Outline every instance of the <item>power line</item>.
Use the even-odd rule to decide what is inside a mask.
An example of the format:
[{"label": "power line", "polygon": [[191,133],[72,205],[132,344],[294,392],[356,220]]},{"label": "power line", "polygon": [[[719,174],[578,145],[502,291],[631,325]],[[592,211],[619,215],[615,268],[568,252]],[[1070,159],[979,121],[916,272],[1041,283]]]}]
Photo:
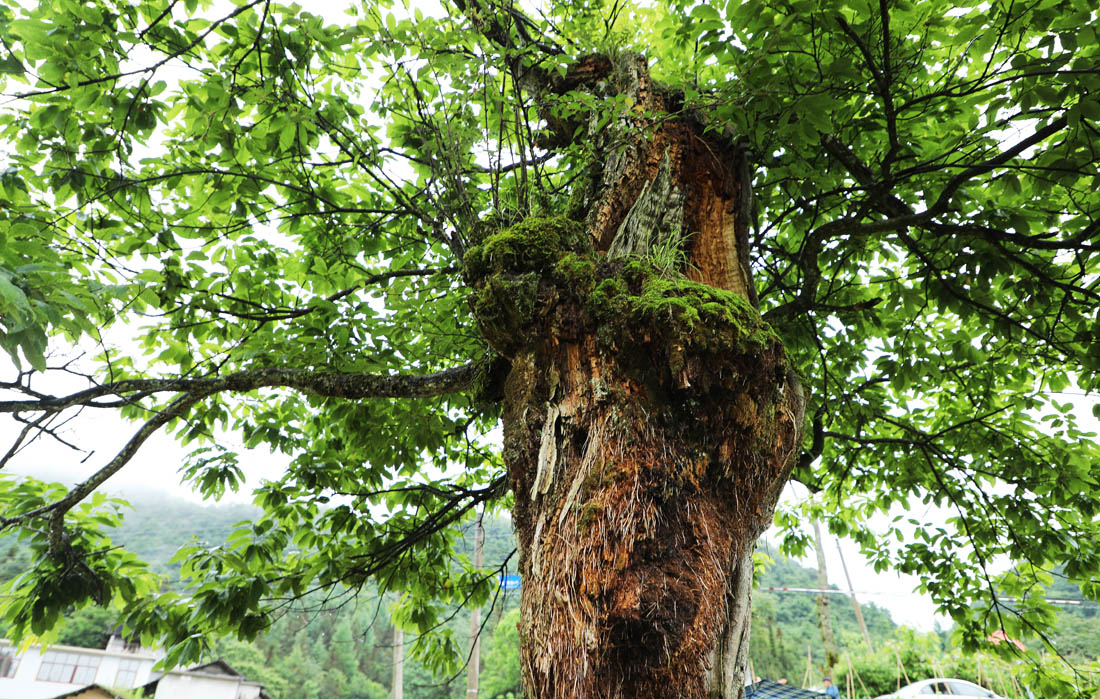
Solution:
[{"label": "power line", "polygon": [[[762,586],[756,589],[762,591],[799,593],[848,595],[852,593],[843,590],[835,589],[792,587]],[[1079,605],[1093,603],[1093,600],[1081,599],[1063,599],[1043,598],[1047,603],[1070,605]],[[876,591],[857,591],[856,594],[865,595],[882,595],[911,597],[912,596],[919,596],[914,593],[896,593]],[[1009,597],[998,597],[999,602],[1020,602],[1023,598]]]}]

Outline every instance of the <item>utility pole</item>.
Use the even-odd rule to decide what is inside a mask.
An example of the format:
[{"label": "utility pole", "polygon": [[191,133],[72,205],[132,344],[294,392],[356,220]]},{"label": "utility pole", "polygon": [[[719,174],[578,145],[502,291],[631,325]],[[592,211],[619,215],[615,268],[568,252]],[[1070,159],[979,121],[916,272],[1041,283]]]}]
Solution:
[{"label": "utility pole", "polygon": [[394,630],[393,645],[393,664],[392,699],[403,699],[403,663],[404,659],[403,640],[403,630],[395,626]]},{"label": "utility pole", "polygon": [[[470,649],[468,662],[466,690],[466,699],[476,699],[479,691],[479,658],[481,621],[480,608],[472,608],[470,619],[469,645]],[[480,569],[482,565],[484,537],[483,521],[483,509],[478,515],[475,531],[474,554],[474,567]]]},{"label": "utility pole", "polygon": [[[829,601],[826,593],[819,593],[815,598],[818,617],[818,623],[822,638],[825,655],[824,675],[830,675],[839,658],[839,654],[832,628],[829,612]],[[818,520],[813,520],[812,524],[815,536],[815,547],[818,571],[818,588],[824,590],[828,588],[827,574],[822,535]]]},{"label": "utility pole", "polygon": [[849,586],[850,595],[853,604],[856,617],[861,630],[869,652],[873,652],[873,648],[867,628],[858,602],[854,590],[851,579],[848,572],[839,540],[836,541],[844,574]]}]

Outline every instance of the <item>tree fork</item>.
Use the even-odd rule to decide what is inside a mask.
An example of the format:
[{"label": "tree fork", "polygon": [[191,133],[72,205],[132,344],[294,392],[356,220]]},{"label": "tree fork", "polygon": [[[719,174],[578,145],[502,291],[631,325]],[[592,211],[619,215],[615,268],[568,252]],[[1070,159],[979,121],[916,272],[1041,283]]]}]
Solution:
[{"label": "tree fork", "polygon": [[[716,142],[692,117],[676,113],[675,97],[652,85],[641,57],[592,57],[580,61],[562,82],[569,89],[586,88],[628,95],[633,106],[612,127],[588,134],[603,156],[573,218],[532,219],[486,239],[466,256],[467,275],[475,289],[475,314],[486,338],[513,363],[504,386],[504,454],[515,499],[514,514],[523,577],[523,678],[532,697],[541,697],[741,697],[747,645],[753,546],[770,522],[775,503],[800,450],[805,397],[776,334],[759,319],[747,261],[749,186],[743,159],[730,144]],[[655,258],[672,247],[682,254],[673,270]]]}]

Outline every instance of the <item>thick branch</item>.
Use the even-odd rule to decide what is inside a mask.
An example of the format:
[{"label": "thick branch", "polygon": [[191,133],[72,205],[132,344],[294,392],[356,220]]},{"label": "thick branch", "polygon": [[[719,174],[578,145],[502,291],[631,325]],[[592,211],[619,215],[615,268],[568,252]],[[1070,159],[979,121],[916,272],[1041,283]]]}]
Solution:
[{"label": "thick branch", "polygon": [[455,0],[455,4],[467,17],[478,32],[504,52],[505,64],[516,84],[534,92],[543,89],[553,81],[552,73],[539,65],[545,56],[560,55],[564,52],[561,47],[542,36],[533,38],[532,31],[539,32],[538,25],[510,3],[501,4],[491,0]]},{"label": "thick branch", "polygon": [[[228,294],[215,293],[211,295],[218,298],[258,308],[255,312],[243,312],[214,307],[206,309],[215,314],[225,315],[240,319],[260,321],[262,323],[299,318],[319,310],[321,306],[314,304],[298,307],[270,307]],[[443,268],[395,270],[372,275],[362,282],[329,295],[325,300],[330,303],[338,301],[370,285],[399,278],[431,276],[437,274],[448,274],[460,271],[458,267]]]},{"label": "thick branch", "polygon": [[[902,211],[898,206],[901,200],[890,202],[891,218],[861,223],[856,217],[848,217],[832,221],[820,227],[810,234],[811,237],[828,237],[837,233],[846,232],[856,235],[864,235],[882,232],[901,231],[907,228],[926,224],[946,212],[955,194],[967,181],[980,174],[996,169],[1029,148],[1038,144],[1062,130],[1068,125],[1068,118],[1064,115],[990,159],[967,167],[948,181],[933,205],[922,212]],[[848,158],[837,155],[845,147],[830,143],[829,136],[822,139],[830,153],[847,166]],[[861,171],[866,174],[867,168],[851,170],[853,177],[860,177]],[[846,155],[852,155],[849,150]]]},{"label": "thick branch", "polygon": [[[977,234],[989,240],[1010,242],[1025,248],[1052,250],[1096,250],[1100,248],[1090,243],[1100,229],[1100,218],[1068,238],[1062,238],[1054,231],[1035,236],[1023,235],[970,223],[958,224],[933,224],[927,221],[921,226],[931,231],[943,234]],[[867,190],[881,212],[895,218],[918,216],[899,198],[889,193],[883,183],[877,181],[872,171],[849,147],[832,134],[825,134],[820,138],[824,150],[841,164],[856,181]],[[968,168],[959,176],[972,176],[977,173],[974,169],[985,165]],[[1019,145],[1012,150],[1020,151]]]},{"label": "thick branch", "polygon": [[107,396],[147,395],[164,392],[182,392],[205,395],[221,392],[247,392],[266,387],[289,387],[319,396],[351,399],[372,398],[425,398],[463,391],[471,386],[479,366],[476,361],[462,366],[426,375],[388,374],[345,374],[299,369],[272,368],[237,372],[222,377],[159,379],[131,379],[101,385],[64,396],[50,396],[29,400],[0,401],[0,413],[31,412],[57,412],[74,406],[109,407],[96,404],[96,399]]},{"label": "thick branch", "polygon": [[[110,462],[73,488],[61,499],[33,510],[10,517],[0,517],[0,529],[44,515],[49,515],[49,539],[51,548],[56,551],[64,550],[64,515],[128,463],[148,438],[167,423],[182,416],[196,403],[207,396],[222,391],[247,391],[262,387],[282,386],[295,388],[318,395],[348,398],[379,397],[424,397],[462,390],[472,384],[479,364],[471,363],[454,369],[421,376],[395,375],[387,376],[330,374],[290,370],[262,370],[232,374],[226,377],[205,379],[128,380],[97,387],[59,398],[47,398],[36,401],[11,401],[0,403],[0,412],[33,411],[55,412],[77,405],[95,405],[91,402],[98,396],[138,393],[142,395],[165,391],[184,392],[174,401],[143,424]],[[21,404],[34,407],[13,408]]]},{"label": "thick branch", "polygon": [[883,161],[885,174],[894,155],[900,148],[897,132],[896,115],[891,89],[891,77],[889,47],[890,38],[889,29],[889,8],[886,0],[880,0],[880,8],[881,30],[883,43],[881,68],[876,65],[870,48],[847,22],[839,15],[837,19],[842,29],[855,44],[862,56],[870,73],[883,104],[885,125],[889,136],[890,150]]},{"label": "thick branch", "polygon": [[1100,219],[1097,219],[1069,238],[1059,238],[1059,231],[1050,231],[1041,235],[1030,236],[975,224],[949,224],[928,226],[928,230],[942,234],[968,234],[977,235],[991,241],[1012,243],[1022,248],[1050,250],[1100,251],[1100,245],[1090,243],[1100,232]]},{"label": "thick branch", "polygon": [[[463,174],[495,174],[511,172],[518,169],[542,164],[547,162],[558,154],[551,151],[524,161],[523,159],[504,165],[489,167],[475,164],[467,167],[463,170]],[[429,167],[433,167],[437,164],[431,160],[393,149],[380,146],[379,152],[392,154],[418,164]]]}]

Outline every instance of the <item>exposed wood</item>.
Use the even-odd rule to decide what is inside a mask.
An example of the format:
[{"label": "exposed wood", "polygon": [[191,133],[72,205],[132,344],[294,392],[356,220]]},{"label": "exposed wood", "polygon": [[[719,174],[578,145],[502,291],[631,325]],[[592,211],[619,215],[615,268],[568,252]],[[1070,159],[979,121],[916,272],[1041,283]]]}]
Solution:
[{"label": "exposed wood", "polygon": [[554,477],[554,471],[557,464],[557,427],[560,410],[559,406],[551,406],[547,413],[541,437],[537,466],[536,477],[530,493],[530,499],[535,500],[538,496],[546,493]]},{"label": "exposed wood", "polygon": [[604,57],[590,57],[580,62],[575,74],[565,82],[572,89],[587,85],[603,94],[626,95],[634,107],[607,128],[589,131],[587,137],[604,156],[592,180],[586,202],[587,224],[601,250],[608,250],[644,191],[654,186],[667,162],[668,180],[676,189],[674,210],[682,207],[683,236],[687,241],[687,266],[684,271],[691,279],[742,294],[756,306],[756,294],[748,262],[748,227],[751,215],[751,182],[744,153],[727,139],[705,132],[705,125],[686,112],[670,119],[667,115],[681,110],[680,96],[653,83],[643,57],[628,53],[612,62]]},{"label": "exposed wood", "polygon": [[683,241],[683,197],[678,186],[671,179],[668,155],[661,160],[653,180],[644,184],[637,198],[619,226],[611,242],[607,253],[609,257],[644,256],[649,255],[655,246],[679,247]]}]

